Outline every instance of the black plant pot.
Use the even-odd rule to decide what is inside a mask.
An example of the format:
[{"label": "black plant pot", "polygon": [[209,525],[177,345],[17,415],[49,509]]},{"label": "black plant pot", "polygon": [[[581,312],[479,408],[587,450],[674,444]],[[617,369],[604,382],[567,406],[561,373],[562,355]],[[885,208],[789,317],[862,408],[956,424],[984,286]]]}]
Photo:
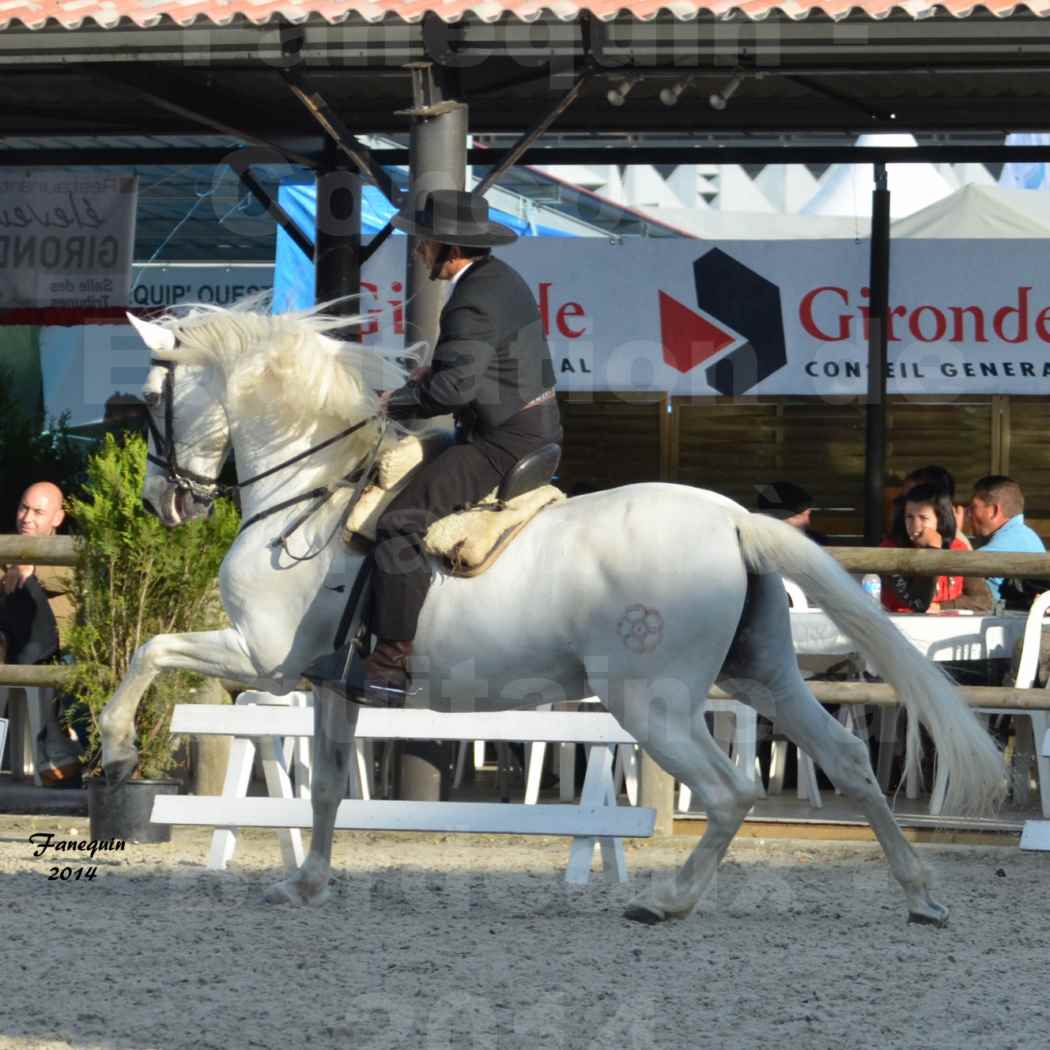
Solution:
[{"label": "black plant pot", "polygon": [[159,795],[179,794],[180,784],[173,780],[130,779],[112,786],[103,778],[88,780],[88,800],[90,823],[90,835],[93,840],[120,839],[126,842],[153,843],[169,842],[171,838],[171,826],[166,824],[153,824],[150,819],[154,798]]}]

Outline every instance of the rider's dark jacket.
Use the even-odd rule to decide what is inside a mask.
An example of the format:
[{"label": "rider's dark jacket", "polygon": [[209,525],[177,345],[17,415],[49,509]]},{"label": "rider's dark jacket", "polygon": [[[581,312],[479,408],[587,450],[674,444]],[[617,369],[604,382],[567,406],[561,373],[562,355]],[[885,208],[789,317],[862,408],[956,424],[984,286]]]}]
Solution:
[{"label": "rider's dark jacket", "polygon": [[[394,419],[426,418],[451,412],[459,425],[483,438],[510,420],[526,405],[555,385],[555,373],[536,302],[523,277],[501,260],[490,255],[475,260],[458,280],[441,314],[440,334],[431,365],[431,374],[422,383],[405,385],[391,397],[387,413]],[[557,410],[540,413],[552,431],[548,440],[556,440]]]}]

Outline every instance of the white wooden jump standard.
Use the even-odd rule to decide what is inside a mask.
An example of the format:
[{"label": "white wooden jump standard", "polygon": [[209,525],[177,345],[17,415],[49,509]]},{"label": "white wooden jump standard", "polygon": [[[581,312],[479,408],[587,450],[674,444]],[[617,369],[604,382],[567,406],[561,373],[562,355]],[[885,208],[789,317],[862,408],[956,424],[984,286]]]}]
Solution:
[{"label": "white wooden jump standard", "polygon": [[[604,871],[621,882],[627,879],[622,838],[652,836],[656,817],[653,809],[617,806],[613,777],[613,747],[636,741],[607,713],[523,711],[464,713],[364,708],[359,714],[356,739],[536,741],[547,743],[582,743],[592,745],[579,805],[536,805],[346,800],[338,807],[336,829],[572,836],[566,882],[583,884],[589,879],[595,847],[600,847]],[[246,781],[244,755],[232,756],[223,797],[170,796],[154,800],[153,822],[217,827],[208,867],[223,868],[231,856],[236,828],[249,826],[281,829],[293,834],[313,823],[309,800],[291,797],[287,779],[279,776],[268,787],[284,797],[245,798]],[[172,719],[172,733],[235,736],[235,745],[255,739],[310,738],[313,734],[313,710],[302,706],[177,705]],[[288,867],[301,863],[301,850],[281,846]],[[280,750],[271,742],[270,753],[278,766]]]}]

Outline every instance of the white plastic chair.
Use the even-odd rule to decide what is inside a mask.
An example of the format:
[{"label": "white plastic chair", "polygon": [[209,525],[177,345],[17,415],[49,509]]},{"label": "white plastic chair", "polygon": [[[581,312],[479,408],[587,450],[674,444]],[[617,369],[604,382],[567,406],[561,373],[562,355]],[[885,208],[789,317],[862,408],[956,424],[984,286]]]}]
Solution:
[{"label": "white plastic chair", "polygon": [[[819,790],[814,761],[803,751],[797,748],[797,797],[801,800],[807,800],[814,808],[822,808],[822,798]],[[769,794],[779,794],[782,790],[788,747],[793,745],[789,741],[782,737],[772,740],[770,756]],[[809,611],[811,607],[802,588],[792,580],[783,577],[783,584],[791,605],[792,611],[797,612]]]},{"label": "white plastic chair", "polygon": [[[753,708],[734,700],[708,699],[706,710],[714,714],[715,730],[713,735],[727,750],[735,765],[752,781],[758,780],[757,763],[757,713]],[[691,804],[691,788],[680,782],[677,807],[679,812],[688,812]],[[725,730],[727,717],[733,717],[733,731],[731,735]]]},{"label": "white plastic chair", "polygon": [[[46,724],[49,705],[55,692],[49,687],[0,687],[0,717],[4,716],[10,704],[11,764],[11,773],[25,778],[32,777],[36,785],[42,783],[36,764],[36,747],[37,739]],[[19,709],[24,705],[24,713]],[[20,764],[21,769],[14,768]]]},{"label": "white plastic chair", "polygon": [[[1038,666],[1045,615],[1050,608],[1050,589],[1042,593],[1034,600],[1027,617],[1020,658],[1014,687],[1020,689],[1034,688]],[[1044,817],[1050,818],[1050,757],[1043,754],[1042,744],[1050,727],[1050,711],[1021,709],[987,708],[975,708],[975,713],[986,716],[1008,714],[1018,718],[1030,718],[1042,811]],[[1022,772],[1022,793],[1027,796],[1028,772],[1026,767]]]},{"label": "white plastic chair", "polygon": [[810,609],[808,601],[804,592],[800,586],[793,581],[786,578],[781,578],[790,602],[791,608],[795,611],[806,611]]}]

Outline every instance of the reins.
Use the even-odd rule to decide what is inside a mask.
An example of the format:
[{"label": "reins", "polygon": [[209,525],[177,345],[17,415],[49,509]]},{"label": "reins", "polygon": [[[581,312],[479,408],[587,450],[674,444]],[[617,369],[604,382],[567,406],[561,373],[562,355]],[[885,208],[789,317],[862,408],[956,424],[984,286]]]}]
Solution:
[{"label": "reins", "polygon": [[[348,518],[368,483],[386,433],[388,422],[386,416],[372,415],[347,427],[324,441],[242,481],[227,483],[195,473],[178,464],[174,433],[174,372],[176,362],[153,358],[151,363],[167,370],[161,394],[164,400],[164,433],[160,431],[149,412],[145,415],[150,432],[161,455],[147,454],[148,461],[165,469],[169,481],[209,503],[220,496],[227,496],[275,474],[349,437],[372,422],[379,423],[377,439],[362,468],[330,485],[320,486],[263,510],[241,523],[238,533],[274,514],[304,501],[315,500],[314,504],[298,517],[272,542],[271,546],[280,547],[296,562],[308,561],[317,556],[325,549]],[[352,483],[354,487],[350,499],[333,531],[317,551],[302,557],[292,554],[287,545],[288,539],[327,502],[336,491]]]}]

